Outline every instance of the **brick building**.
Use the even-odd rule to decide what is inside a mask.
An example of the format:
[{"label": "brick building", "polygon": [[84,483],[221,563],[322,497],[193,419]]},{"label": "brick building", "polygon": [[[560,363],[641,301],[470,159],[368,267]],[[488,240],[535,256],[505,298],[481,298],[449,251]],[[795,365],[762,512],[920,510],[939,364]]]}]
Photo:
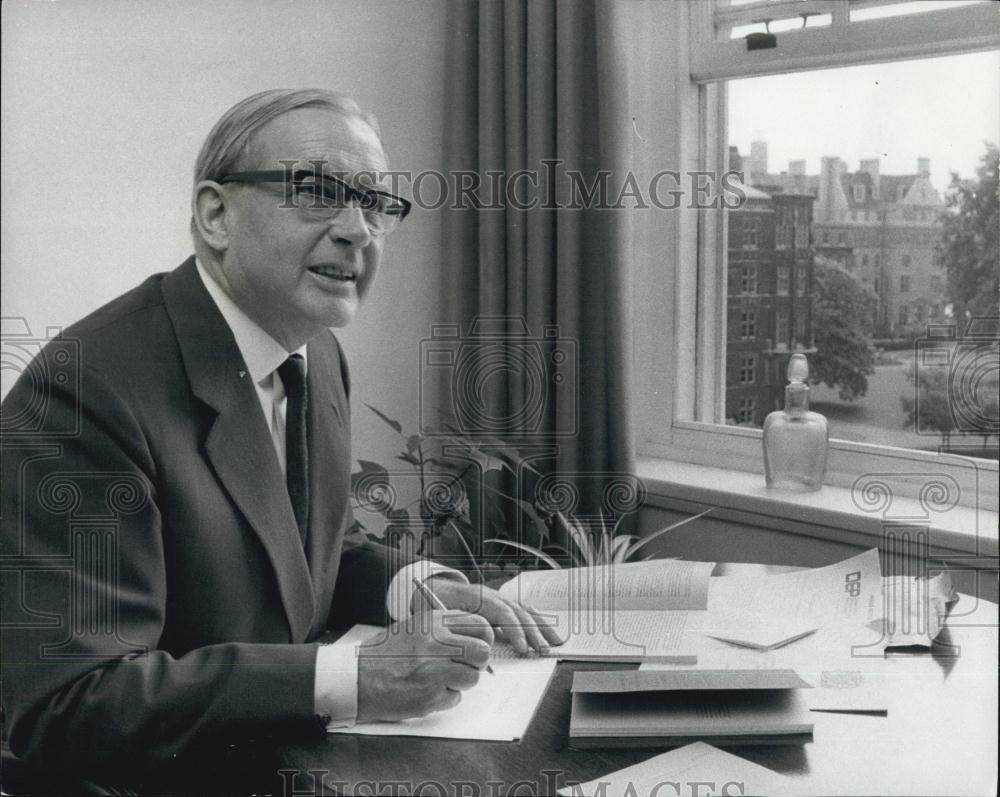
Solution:
[{"label": "brick building", "polygon": [[784,404],[785,373],[790,354],[795,351],[812,352],[812,312],[813,254],[810,237],[814,197],[807,193],[768,193],[746,184],[746,200],[741,207],[730,211],[728,218],[726,404],[726,417],[729,422],[761,425],[767,414]]},{"label": "brick building", "polygon": [[878,298],[873,324],[877,334],[890,335],[912,330],[916,326],[945,318],[945,273],[935,263],[935,248],[941,237],[940,215],[945,205],[929,179],[930,159],[919,158],[915,175],[881,175],[879,159],[862,160],[857,172],[848,173],[844,162],[837,157],[822,157],[819,175],[806,175],[804,161],[791,161],[788,171],[773,175],[766,171],[766,143],[757,141],[748,181],[765,192],[804,192],[815,196],[813,235],[815,253],[836,260],[854,273]]}]

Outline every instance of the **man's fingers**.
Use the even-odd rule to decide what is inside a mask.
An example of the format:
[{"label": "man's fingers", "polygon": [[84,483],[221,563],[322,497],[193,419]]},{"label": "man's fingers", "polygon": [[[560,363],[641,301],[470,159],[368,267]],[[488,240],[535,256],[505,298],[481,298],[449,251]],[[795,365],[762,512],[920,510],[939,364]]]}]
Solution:
[{"label": "man's fingers", "polygon": [[459,653],[450,657],[451,661],[465,666],[466,670],[470,668],[477,672],[484,669],[489,662],[491,646],[479,639],[473,639],[465,637],[460,637],[456,639],[454,646],[461,648]]},{"label": "man's fingers", "polygon": [[480,615],[454,611],[445,612],[442,622],[444,628],[456,634],[481,640],[490,646],[494,643],[494,634],[493,629],[488,621]]},{"label": "man's fingers", "polygon": [[462,696],[460,691],[445,687],[441,689],[437,697],[427,708],[423,713],[424,716],[435,712],[448,710],[455,707],[461,702]]},{"label": "man's fingers", "polygon": [[529,652],[530,648],[522,625],[522,621],[511,604],[504,602],[499,609],[499,617],[496,623],[505,638],[515,649],[519,653],[524,654]]},{"label": "man's fingers", "polygon": [[543,653],[548,651],[548,643],[541,631],[536,623],[535,618],[522,606],[515,604],[513,608],[523,628],[527,643],[533,650]]},{"label": "man's fingers", "polygon": [[558,646],[566,643],[566,636],[557,629],[556,622],[556,617],[551,613],[546,613],[533,607],[527,606],[522,607],[530,614],[548,644],[554,646]]}]

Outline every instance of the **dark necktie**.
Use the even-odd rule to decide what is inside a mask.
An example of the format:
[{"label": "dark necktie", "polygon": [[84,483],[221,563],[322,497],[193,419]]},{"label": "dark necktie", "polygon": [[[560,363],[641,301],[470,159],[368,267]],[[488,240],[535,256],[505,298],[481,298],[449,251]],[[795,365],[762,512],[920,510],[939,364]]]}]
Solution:
[{"label": "dark necktie", "polygon": [[283,384],[287,398],[285,418],[286,462],[286,483],[294,513],[303,541],[307,537],[309,506],[309,485],[307,431],[307,400],[305,362],[299,354],[293,354],[287,358],[277,370]]}]

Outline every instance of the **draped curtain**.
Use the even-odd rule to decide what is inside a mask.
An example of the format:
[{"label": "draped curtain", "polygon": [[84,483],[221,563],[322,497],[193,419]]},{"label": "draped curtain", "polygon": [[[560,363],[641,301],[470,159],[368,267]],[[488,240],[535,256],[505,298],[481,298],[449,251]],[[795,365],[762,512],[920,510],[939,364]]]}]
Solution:
[{"label": "draped curtain", "polygon": [[[481,371],[455,400],[468,402],[494,423],[496,436],[526,444],[559,446],[545,467],[580,482],[606,472],[635,472],[629,404],[631,215],[628,210],[597,207],[614,201],[626,173],[633,126],[628,113],[628,37],[620,3],[580,0],[572,3],[549,0],[454,0],[449,7],[448,97],[443,158],[452,183],[476,186],[446,214],[444,234],[446,309],[467,345],[482,345]],[[607,196],[586,197],[602,169],[609,173]],[[555,348],[576,362],[551,363]],[[545,368],[530,367],[539,353]],[[480,199],[478,208],[468,199],[473,193]]]}]

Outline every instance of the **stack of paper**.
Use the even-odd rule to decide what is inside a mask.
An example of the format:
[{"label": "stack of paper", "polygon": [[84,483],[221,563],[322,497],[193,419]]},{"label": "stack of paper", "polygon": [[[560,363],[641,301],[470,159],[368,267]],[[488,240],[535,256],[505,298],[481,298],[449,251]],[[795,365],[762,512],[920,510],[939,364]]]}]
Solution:
[{"label": "stack of paper", "polygon": [[811,687],[792,670],[640,670],[636,671],[580,672],[574,674],[570,738],[573,747],[656,746],[686,743],[698,739],[709,738],[720,743],[755,744],[799,744],[811,740],[813,721],[801,692]]}]

